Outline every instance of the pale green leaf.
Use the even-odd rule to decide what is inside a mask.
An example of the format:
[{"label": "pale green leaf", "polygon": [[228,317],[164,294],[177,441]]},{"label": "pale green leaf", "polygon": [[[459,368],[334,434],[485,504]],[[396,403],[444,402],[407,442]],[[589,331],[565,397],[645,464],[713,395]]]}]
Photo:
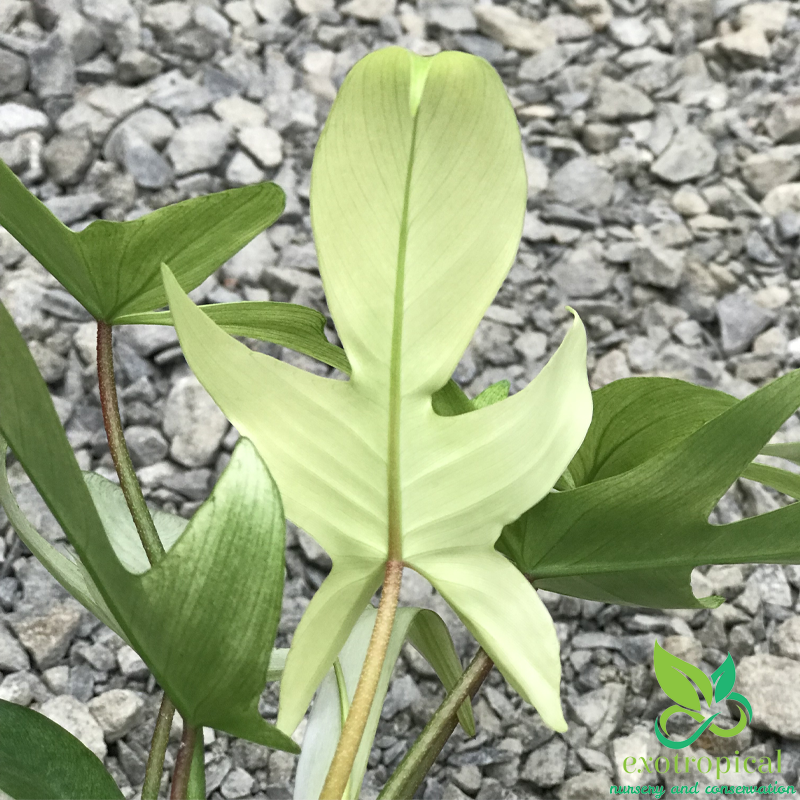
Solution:
[{"label": "pale green leaf", "polygon": [[258,233],[271,225],[283,211],[286,196],[277,185],[265,183],[233,189],[184,201],[127,222],[96,221],[77,233],[64,226],[41,201],[28,191],[6,165],[0,160],[0,223],[97,319],[112,323],[120,316],[153,310],[166,304],[159,271],[162,261],[167,261],[182,287],[188,291],[196,287]]},{"label": "pale green leaf", "polygon": [[[402,561],[442,588],[473,634],[489,645],[499,668],[552,727],[564,728],[559,696],[560,663],[555,629],[530,586],[496,584],[492,623],[469,597],[474,578],[459,559],[463,554],[500,569],[492,548],[503,527],[551,490],[580,444],[591,418],[591,399],[587,384],[585,332],[577,317],[556,355],[529,386],[506,400],[455,417],[435,414],[431,396],[445,386],[514,260],[525,212],[527,191],[519,129],[501,79],[484,60],[451,51],[426,60],[395,47],[369,54],[353,68],[338,94],[316,150],[311,181],[311,214],[325,295],[352,370],[349,382],[322,378],[249,350],[226,334],[191,303],[166,269],[164,279],[181,345],[192,369],[239,431],[254,442],[276,476],[290,519],[310,533],[333,558],[332,582],[342,580],[341,568],[352,571],[344,635],[335,625],[301,624],[292,643],[282,684],[279,727],[293,731],[391,558]],[[521,609],[511,625],[506,619],[509,605]],[[321,619],[316,597],[306,613]]]},{"label": "pale green leaf", "polygon": [[0,699],[0,792],[17,800],[115,800],[122,800],[123,795],[99,758],[67,730],[36,711]]}]

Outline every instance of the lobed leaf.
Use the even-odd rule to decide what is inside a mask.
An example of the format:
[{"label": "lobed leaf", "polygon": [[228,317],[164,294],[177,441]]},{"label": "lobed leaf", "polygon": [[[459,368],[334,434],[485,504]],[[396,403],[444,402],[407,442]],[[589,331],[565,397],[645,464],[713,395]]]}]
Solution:
[{"label": "lobed leaf", "polygon": [[38,712],[0,699],[0,792],[17,800],[73,800],[78,797],[87,800],[122,800],[124,796],[98,757],[68,731]]},{"label": "lobed leaf", "polygon": [[258,233],[271,225],[282,213],[285,203],[284,192],[274,184],[265,183],[228,190],[167,206],[134,220],[125,222],[95,221],[79,232],[73,232],[59,221],[46,206],[27,190],[10,169],[0,159],[0,224],[54,276],[96,319],[114,323],[122,316],[154,310],[167,304],[159,272],[162,261],[168,261],[180,285],[188,291],[196,287]]},{"label": "lobed leaf", "polygon": [[528,582],[492,548],[503,527],[549,491],[580,445],[591,416],[583,325],[576,319],[562,346],[532,384],[512,397],[465,414],[444,417],[434,412],[432,396],[447,383],[478,324],[513,263],[524,219],[527,192],[519,129],[501,79],[485,61],[454,51],[424,59],[394,47],[369,54],[351,70],[337,97],[317,148],[311,180],[311,214],[325,295],[352,370],[350,381],[324,379],[249,350],[226,334],[191,303],[167,269],[163,272],[173,318],[189,365],[239,431],[253,441],[276,475],[290,519],[310,533],[331,556],[334,568],[310,604],[294,636],[282,683],[278,726],[292,731],[383,576],[387,559],[399,560],[424,575],[445,596],[520,694],[535,705],[548,724],[563,730],[557,636],[550,616]]},{"label": "lobed leaf", "polygon": [[800,541],[795,534],[800,508],[795,505],[728,525],[714,526],[708,522],[709,515],[727,489],[741,476],[759,480],[789,493],[798,493],[798,477],[782,470],[751,463],[759,453],[768,451],[767,442],[800,404],[800,370],[780,378],[740,401],[721,393],[669,379],[638,378],[619,381],[594,393],[595,415],[585,441],[569,468],[577,486],[551,494],[506,529],[497,546],[541,587],[565,594],[609,602],[664,608],[716,606],[722,598],[695,598],[689,585],[692,567],[715,563],[797,563],[800,558]]},{"label": "lobed leaf", "polygon": [[[294,752],[298,749],[291,739],[261,718],[257,705],[268,674],[271,647],[279,620],[283,582],[284,518],[279,493],[263,461],[249,440],[241,439],[211,495],[181,533],[177,523],[171,523],[174,545],[154,567],[140,571],[145,565],[121,527],[121,490],[113,484],[90,478],[94,494],[90,492],[60,424],[45,383],[6,309],[0,304],[0,375],[0,431],[77,551],[82,568],[67,571],[63,561],[56,566],[73,581],[73,587],[92,592],[74,579],[87,574],[101,595],[108,612],[175,703],[183,718],[192,724],[218,728],[233,735]],[[115,527],[106,532],[103,520]]]}]

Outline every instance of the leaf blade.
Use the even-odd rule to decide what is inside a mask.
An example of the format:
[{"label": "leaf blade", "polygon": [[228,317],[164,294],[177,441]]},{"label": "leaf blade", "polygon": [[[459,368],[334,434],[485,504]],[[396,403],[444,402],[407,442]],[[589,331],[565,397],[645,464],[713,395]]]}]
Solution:
[{"label": "leaf blade", "polygon": [[69,732],[38,712],[0,699],[0,790],[18,800],[72,800],[78,797],[88,800],[121,800],[124,796],[98,757]]}]

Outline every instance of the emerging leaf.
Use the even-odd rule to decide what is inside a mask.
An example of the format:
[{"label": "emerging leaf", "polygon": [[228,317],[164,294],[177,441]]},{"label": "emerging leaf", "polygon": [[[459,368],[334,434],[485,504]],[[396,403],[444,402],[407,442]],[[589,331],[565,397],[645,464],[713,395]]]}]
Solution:
[{"label": "emerging leaf", "polygon": [[188,291],[196,287],[258,233],[271,225],[282,213],[285,203],[284,192],[274,184],[264,183],[225,191],[176,203],[129,222],[95,221],[77,234],[66,227],[32,194],[28,191],[6,165],[0,160],[0,222],[96,319],[114,323],[123,315],[151,311],[167,304],[159,274],[162,261],[168,261],[181,286]]},{"label": "emerging leaf", "polygon": [[505,530],[497,547],[534,580],[534,585],[569,595],[608,602],[664,608],[717,606],[722,598],[695,598],[690,587],[690,572],[696,566],[721,563],[797,563],[800,559],[800,540],[796,535],[800,506],[794,505],[761,516],[726,525],[712,526],[707,519],[723,494],[739,476],[756,479],[785,490],[799,490],[797,477],[778,469],[751,463],[786,419],[800,406],[800,371],[794,371],[740,401],[721,393],[678,381],[656,378],[634,378],[616,382],[594,393],[595,416],[584,443],[569,468],[577,487],[550,494]]},{"label": "emerging leaf", "polygon": [[[298,762],[294,791],[294,800],[318,800],[341,733],[343,708],[349,708],[361,673],[377,613],[375,608],[368,606],[357,622],[338,658],[340,680],[330,669],[319,688],[304,736],[303,751]],[[436,612],[415,608],[403,608],[398,610],[377,689],[365,730],[355,761],[344,800],[358,799],[391,676],[404,642],[408,639],[432,665],[448,691],[454,687],[463,671],[446,626]],[[469,736],[475,733],[471,704],[466,700],[459,711],[459,720]]]},{"label": "emerging leaf", "polygon": [[250,350],[227,335],[189,301],[167,269],[164,274],[172,314],[187,361],[237,429],[254,442],[276,476],[290,518],[317,539],[333,559],[333,569],[307,609],[294,637],[282,683],[279,727],[289,732],[297,726],[318,686],[383,577],[387,560],[399,561],[425,575],[456,610],[510,682],[557,729],[565,728],[559,698],[560,664],[555,628],[544,606],[525,579],[493,547],[501,529],[548,492],[564,470],[586,432],[591,414],[583,326],[577,318],[557,353],[532,384],[510,398],[461,415],[443,417],[434,411],[432,396],[446,385],[478,324],[513,263],[525,214],[527,190],[518,124],[500,78],[485,61],[454,51],[424,59],[394,47],[365,56],[352,70],[340,90],[317,147],[311,180],[311,213],[326,298],[352,370],[349,382],[322,378]]},{"label": "emerging leaf", "polygon": [[[188,723],[215,728],[274,747],[298,752],[292,740],[260,717],[258,703],[268,672],[270,653],[279,620],[283,583],[284,518],[279,493],[261,457],[249,441],[242,439],[209,498],[182,531],[183,523],[156,516],[172,548],[150,569],[129,521],[123,522],[121,490],[109,482],[90,477],[91,494],[62,429],[44,381],[6,309],[0,304],[0,394],[0,431],[76,549],[81,565],[62,560],[57,568],[90,600],[98,593],[111,621],[143,658]],[[106,532],[103,521],[114,527]]]},{"label": "emerging leaf", "polygon": [[121,800],[124,796],[98,757],[68,731],[38,712],[0,699],[0,792],[17,800],[73,800],[78,797],[87,800]]}]

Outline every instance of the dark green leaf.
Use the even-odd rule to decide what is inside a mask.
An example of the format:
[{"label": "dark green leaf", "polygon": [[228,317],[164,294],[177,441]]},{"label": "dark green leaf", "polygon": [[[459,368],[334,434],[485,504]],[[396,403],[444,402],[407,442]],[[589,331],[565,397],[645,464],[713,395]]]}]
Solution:
[{"label": "dark green leaf", "polygon": [[695,598],[690,589],[690,572],[696,566],[719,563],[798,563],[800,559],[800,507],[795,505],[728,525],[712,526],[707,518],[721,497],[739,476],[764,475],[765,467],[750,464],[782,424],[800,406],[800,370],[779,379],[740,401],[707,389],[664,379],[644,378],[621,381],[595,393],[595,416],[585,443],[570,467],[578,488],[552,493],[505,530],[497,546],[542,588],[589,599],[662,608],[716,606],[722,598]]},{"label": "dark green leaf", "polygon": [[0,699],[0,790],[16,800],[122,800],[123,795],[99,758],[69,732],[43,715],[24,707]]},{"label": "dark green leaf", "polygon": [[139,574],[127,570],[111,543],[100,518],[113,519],[120,500],[112,495],[121,490],[109,483],[96,496],[99,503],[112,506],[99,514],[56,415],[47,387],[5,307],[0,307],[0,431],[67,535],[117,623],[189,723],[217,728],[237,736],[297,753],[298,749],[292,740],[260,717],[257,706],[267,678],[271,647],[277,630],[283,585],[284,518],[279,493],[263,461],[247,439],[240,440],[227,467],[208,500],[200,508],[167,554],[152,568]]},{"label": "dark green leaf", "polygon": [[283,211],[286,196],[277,185],[265,183],[225,191],[176,203],[129,222],[95,221],[77,234],[65,226],[35,196],[28,191],[5,164],[0,160],[0,223],[97,319],[112,323],[120,316],[149,311],[167,305],[159,268],[165,260],[182,287],[188,291],[196,287],[258,233],[271,225]]},{"label": "dark green leaf", "polygon": [[[231,335],[248,337],[284,346],[309,356],[349,374],[350,366],[343,349],[329,342],[324,333],[325,317],[315,310],[299,305],[289,303],[250,301],[199,306],[214,322]],[[173,325],[170,311],[125,316],[117,320],[117,324],[144,324]]]}]

